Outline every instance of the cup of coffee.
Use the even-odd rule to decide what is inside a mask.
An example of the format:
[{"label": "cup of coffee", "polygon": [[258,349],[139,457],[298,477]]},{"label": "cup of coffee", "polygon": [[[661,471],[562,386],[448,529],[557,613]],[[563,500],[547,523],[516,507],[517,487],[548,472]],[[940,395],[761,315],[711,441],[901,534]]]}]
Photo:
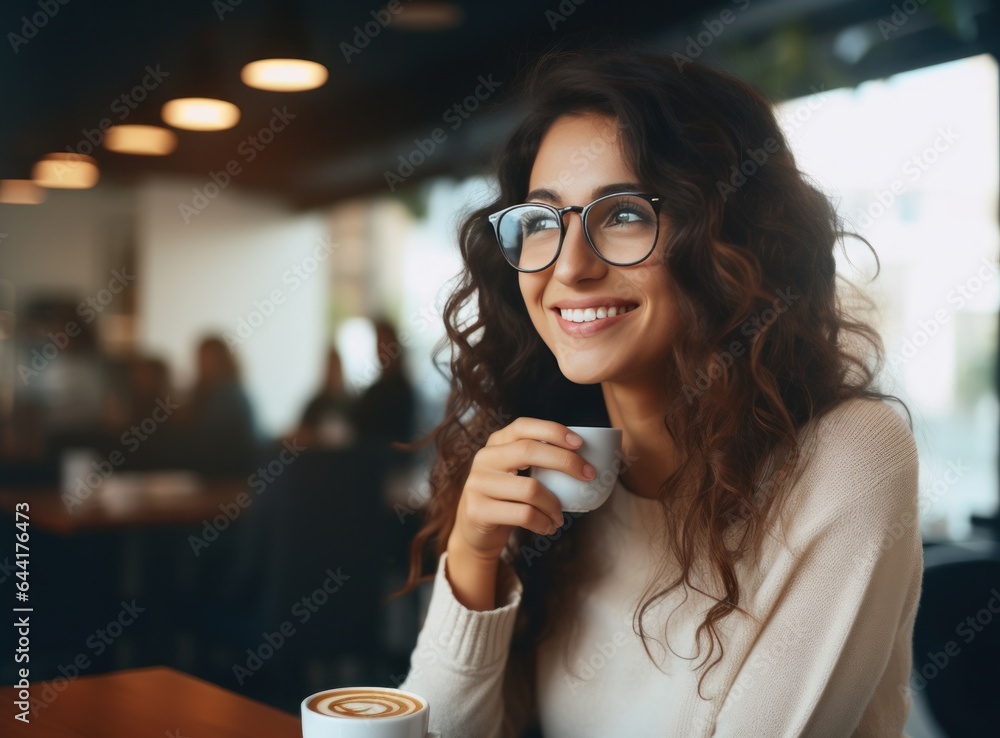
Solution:
[{"label": "cup of coffee", "polygon": [[568,426],[570,430],[583,437],[583,445],[576,451],[597,471],[593,480],[582,481],[559,471],[538,467],[531,467],[530,474],[552,492],[561,501],[563,512],[589,512],[601,506],[608,498],[616,483],[620,469],[619,458],[621,454],[622,436],[621,429],[612,428]]},{"label": "cup of coffee", "polygon": [[326,690],[309,696],[301,702],[301,711],[303,738],[438,738],[438,734],[428,732],[429,718],[429,704],[424,698],[412,693],[388,687],[345,687]]}]

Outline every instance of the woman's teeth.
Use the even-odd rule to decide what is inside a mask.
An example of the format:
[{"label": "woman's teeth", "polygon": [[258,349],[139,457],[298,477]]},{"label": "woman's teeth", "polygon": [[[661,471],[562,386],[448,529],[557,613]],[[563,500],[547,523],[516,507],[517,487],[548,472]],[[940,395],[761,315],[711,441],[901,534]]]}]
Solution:
[{"label": "woman's teeth", "polygon": [[613,317],[633,310],[636,306],[613,306],[606,307],[579,309],[572,309],[564,308],[560,309],[561,316],[565,320],[578,323],[583,322],[590,322],[595,320]]}]

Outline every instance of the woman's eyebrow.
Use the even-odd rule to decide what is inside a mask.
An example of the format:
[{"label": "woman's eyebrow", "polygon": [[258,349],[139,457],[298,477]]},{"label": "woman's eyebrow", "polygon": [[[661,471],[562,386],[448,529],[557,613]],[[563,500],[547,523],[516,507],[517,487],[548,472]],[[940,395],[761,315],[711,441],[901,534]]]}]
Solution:
[{"label": "woman's eyebrow", "polygon": [[[594,190],[591,195],[592,199],[596,199],[603,196],[623,192],[642,192],[643,188],[635,182],[626,182],[624,183],[616,183],[602,186]],[[526,201],[534,201],[539,200],[555,204],[561,202],[561,197],[552,190],[544,188],[539,188],[533,190],[527,194]]]},{"label": "woman's eyebrow", "polygon": [[560,198],[556,193],[551,190],[543,188],[539,188],[531,191],[527,194],[526,199],[528,201],[541,200],[552,203],[556,203],[560,202]]},{"label": "woman's eyebrow", "polygon": [[645,190],[638,184],[631,181],[626,183],[617,183],[603,186],[594,190],[592,194],[595,199],[607,195],[623,192],[644,192]]}]

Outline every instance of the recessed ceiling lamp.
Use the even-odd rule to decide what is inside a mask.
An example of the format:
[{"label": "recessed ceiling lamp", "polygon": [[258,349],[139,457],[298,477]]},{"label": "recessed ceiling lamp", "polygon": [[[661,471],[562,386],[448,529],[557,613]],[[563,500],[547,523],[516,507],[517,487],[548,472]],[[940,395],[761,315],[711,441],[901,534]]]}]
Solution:
[{"label": "recessed ceiling lamp", "polygon": [[197,131],[219,131],[234,127],[240,121],[240,109],[234,104],[227,101],[227,80],[231,78],[230,68],[224,60],[228,52],[225,40],[217,27],[205,27],[190,42],[190,55],[178,70],[174,88],[179,94],[161,107],[161,119],[172,127]]},{"label": "recessed ceiling lamp", "polygon": [[464,10],[454,3],[428,0],[415,0],[403,7],[398,15],[394,16],[391,21],[390,27],[400,30],[419,32],[448,30],[461,24],[464,19]]},{"label": "recessed ceiling lamp", "polygon": [[73,189],[86,189],[94,186],[99,181],[99,172],[95,158],[79,154],[66,152],[55,152],[45,156],[35,164],[32,170],[32,178],[36,185],[48,188]]},{"label": "recessed ceiling lamp", "polygon": [[288,92],[315,89],[325,84],[329,75],[326,67],[319,63],[303,59],[291,58],[268,58],[248,63],[241,71],[241,79],[248,86],[263,90]]},{"label": "recessed ceiling lamp", "polygon": [[254,88],[271,91],[289,92],[315,89],[325,84],[329,76],[328,70],[324,65],[310,59],[316,57],[310,35],[311,26],[306,15],[304,4],[299,0],[272,0],[268,5],[259,34],[260,39],[249,61],[241,70],[241,79],[247,85]]},{"label": "recessed ceiling lamp", "polygon": [[33,205],[42,203],[46,197],[46,191],[31,180],[21,179],[0,180],[0,203],[9,204],[20,204]]},{"label": "recessed ceiling lamp", "polygon": [[231,128],[237,124],[240,118],[240,109],[235,105],[220,99],[201,97],[170,99],[160,111],[164,121],[173,127],[190,130],[205,131],[223,130]]},{"label": "recessed ceiling lamp", "polygon": [[135,124],[113,126],[107,130],[104,141],[105,148],[118,153],[140,155],[163,156],[171,153],[177,148],[177,136],[172,130],[158,126]]}]

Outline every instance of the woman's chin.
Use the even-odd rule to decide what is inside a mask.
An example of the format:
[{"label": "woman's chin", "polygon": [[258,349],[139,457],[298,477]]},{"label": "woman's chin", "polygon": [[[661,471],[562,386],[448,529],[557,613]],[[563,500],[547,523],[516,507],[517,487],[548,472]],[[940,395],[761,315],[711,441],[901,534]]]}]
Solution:
[{"label": "woman's chin", "polygon": [[559,367],[561,372],[565,378],[574,383],[583,385],[598,384],[606,379],[606,373],[602,367],[596,367],[592,364],[586,365],[582,362],[578,361],[559,361]]}]

